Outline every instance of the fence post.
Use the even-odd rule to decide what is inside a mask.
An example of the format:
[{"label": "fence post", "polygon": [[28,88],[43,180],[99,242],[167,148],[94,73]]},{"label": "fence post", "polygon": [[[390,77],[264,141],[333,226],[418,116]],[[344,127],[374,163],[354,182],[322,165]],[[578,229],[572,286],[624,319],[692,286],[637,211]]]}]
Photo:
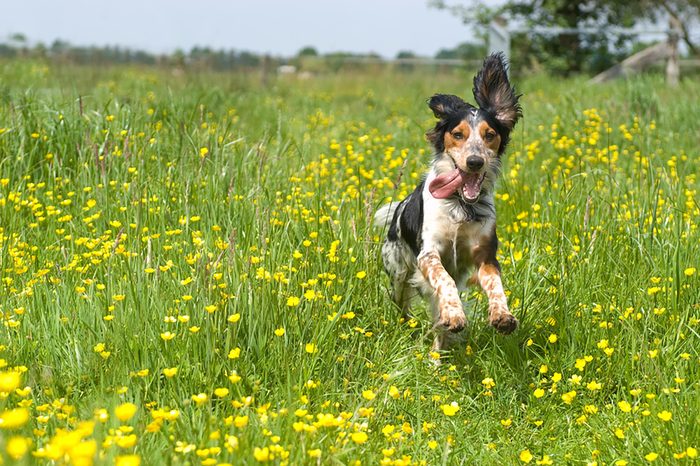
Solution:
[{"label": "fence post", "polygon": [[669,47],[669,53],[666,68],[666,81],[668,85],[674,87],[678,85],[680,72],[679,62],[678,41],[679,43],[681,25],[679,19],[674,16],[671,16],[669,22],[669,30],[667,42]]},{"label": "fence post", "polygon": [[499,52],[503,52],[506,59],[510,60],[510,34],[507,28],[507,22],[505,18],[496,15],[489,24],[488,43],[489,53]]}]

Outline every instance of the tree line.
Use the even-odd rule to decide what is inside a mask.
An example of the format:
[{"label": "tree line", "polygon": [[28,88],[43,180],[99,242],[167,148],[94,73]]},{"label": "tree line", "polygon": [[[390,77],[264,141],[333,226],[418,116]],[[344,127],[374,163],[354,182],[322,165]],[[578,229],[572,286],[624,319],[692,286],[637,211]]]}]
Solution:
[{"label": "tree line", "polygon": [[[291,57],[271,56],[232,49],[227,50],[196,46],[187,51],[178,49],[171,53],[159,54],[117,46],[85,46],[73,45],[63,40],[56,40],[50,45],[39,43],[30,45],[28,40],[23,34],[14,34],[4,41],[0,41],[0,58],[15,58],[20,57],[49,60],[54,62],[87,65],[95,65],[126,64],[204,69],[220,71],[249,70],[267,67],[272,68],[286,64],[293,65],[300,69],[311,68],[315,71],[328,70],[333,71],[342,67],[345,62],[352,59],[365,58],[381,60],[379,54],[369,53],[334,52],[323,54],[319,53],[316,48],[309,46],[302,48],[298,53]],[[442,48],[431,58],[473,60],[482,59],[487,47],[483,44],[463,43],[451,48]],[[397,52],[396,58],[419,58],[416,54],[408,50]]]}]

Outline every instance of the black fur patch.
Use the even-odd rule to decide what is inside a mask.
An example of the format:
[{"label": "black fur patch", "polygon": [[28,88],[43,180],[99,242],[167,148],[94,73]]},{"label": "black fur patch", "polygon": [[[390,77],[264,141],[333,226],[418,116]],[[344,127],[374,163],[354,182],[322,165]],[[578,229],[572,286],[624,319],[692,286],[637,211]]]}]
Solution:
[{"label": "black fur patch", "polygon": [[408,197],[402,201],[395,211],[388,234],[389,241],[395,241],[399,240],[397,228],[397,222],[400,222],[400,227],[401,237],[409,246],[417,257],[422,247],[422,230],[424,214],[422,193],[425,181],[422,181]]}]

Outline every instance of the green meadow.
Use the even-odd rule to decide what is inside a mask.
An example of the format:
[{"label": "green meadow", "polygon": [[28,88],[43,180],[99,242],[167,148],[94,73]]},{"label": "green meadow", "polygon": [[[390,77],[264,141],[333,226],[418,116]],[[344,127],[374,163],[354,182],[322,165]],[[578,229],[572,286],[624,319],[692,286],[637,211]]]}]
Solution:
[{"label": "green meadow", "polygon": [[510,306],[522,324],[512,336],[500,336],[486,322],[486,297],[476,288],[462,295],[469,321],[461,344],[440,354],[430,352],[431,326],[425,304],[416,301],[412,318],[404,322],[390,300],[379,254],[384,232],[370,224],[377,207],[410,193],[432,158],[424,134],[435,122],[425,100],[437,91],[471,98],[472,69],[450,71],[345,73],[301,79],[284,75],[262,83],[259,76],[122,67],[82,67],[17,60],[0,62],[0,451],[3,465],[272,465],[592,465],[697,464],[700,445],[700,206],[698,202],[700,83],[689,77],[673,90],[655,75],[595,87],[580,79],[513,76],[525,114],[512,135],[497,193],[499,255]]}]

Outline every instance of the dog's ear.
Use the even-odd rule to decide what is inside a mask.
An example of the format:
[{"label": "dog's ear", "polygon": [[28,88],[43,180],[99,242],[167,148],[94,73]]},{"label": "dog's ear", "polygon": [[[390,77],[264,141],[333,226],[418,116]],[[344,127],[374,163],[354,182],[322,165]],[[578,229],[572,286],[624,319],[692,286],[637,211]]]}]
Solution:
[{"label": "dog's ear", "polygon": [[436,118],[443,120],[465,108],[467,105],[461,98],[455,95],[441,94],[435,94],[427,101],[428,105],[433,112]]},{"label": "dog's ear", "polygon": [[473,94],[477,103],[481,109],[491,114],[506,128],[511,131],[522,114],[522,110],[519,101],[520,96],[510,84],[508,79],[506,62],[503,52],[490,54],[484,61],[482,69],[474,78]]}]

